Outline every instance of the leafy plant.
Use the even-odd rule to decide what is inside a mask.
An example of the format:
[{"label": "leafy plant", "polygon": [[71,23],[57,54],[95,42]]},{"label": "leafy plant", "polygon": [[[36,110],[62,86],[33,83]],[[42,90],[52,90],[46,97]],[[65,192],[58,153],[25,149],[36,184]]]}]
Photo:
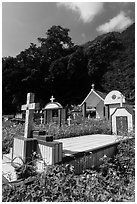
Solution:
[{"label": "leafy plant", "polygon": [[[134,137],[130,140],[122,141],[118,146],[118,150],[116,156],[112,159],[105,156],[102,159],[103,162],[98,169],[91,169],[85,170],[81,175],[75,175],[73,166],[68,165],[64,166],[63,165],[49,166],[45,172],[36,175],[34,180],[31,184],[13,185],[12,187],[6,186],[3,187],[3,201],[6,202],[40,202],[44,201],[49,202],[113,202],[134,201],[135,193],[134,188],[135,190],[135,163],[134,165],[135,159],[135,141]],[[134,135],[132,132],[132,137]]]}]

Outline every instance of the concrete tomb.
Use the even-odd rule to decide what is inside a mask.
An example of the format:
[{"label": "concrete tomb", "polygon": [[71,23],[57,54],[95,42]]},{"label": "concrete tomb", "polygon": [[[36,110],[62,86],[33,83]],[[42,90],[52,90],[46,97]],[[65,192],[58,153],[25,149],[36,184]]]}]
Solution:
[{"label": "concrete tomb", "polygon": [[50,101],[52,101],[47,104],[46,105],[43,110],[44,110],[44,124],[48,124],[52,122],[54,122],[58,124],[60,126],[62,125],[60,124],[65,124],[66,118],[66,109],[64,109],[60,103],[56,102],[54,102],[55,98],[52,96],[50,100]]},{"label": "concrete tomb", "polygon": [[80,105],[80,106],[82,109],[83,117],[87,117],[89,116],[90,118],[94,117],[92,118],[103,119],[104,117],[104,112],[105,114],[104,107],[104,100],[106,96],[106,93],[101,92],[94,89],[94,84],[92,84],[92,88],[91,90],[87,96]]},{"label": "concrete tomb", "polygon": [[111,116],[112,128],[112,133],[114,134],[121,135],[123,133],[127,133],[132,131],[133,129],[133,111],[130,109],[126,107],[117,107],[114,112],[113,112]]},{"label": "concrete tomb", "polygon": [[24,137],[19,136],[15,136],[14,138],[13,153],[13,159],[15,160],[16,157],[16,162],[23,164],[22,163],[22,159],[25,163],[26,162],[30,160],[31,160],[31,156],[34,150],[35,152],[36,150],[36,139],[32,138],[32,132],[33,120],[34,114],[33,116],[34,110],[35,110],[39,108],[39,104],[34,103],[34,94],[32,93],[28,93],[27,96],[27,101],[26,105],[22,105],[22,110],[26,110],[25,124]]},{"label": "concrete tomb", "polygon": [[24,133],[24,137],[18,136],[14,137],[13,153],[12,158],[17,163],[22,164],[22,161],[26,163],[26,162],[31,161],[33,153],[36,152],[36,154],[37,154],[41,155],[41,159],[45,161],[48,164],[54,164],[57,162],[61,161],[62,155],[61,157],[61,153],[59,154],[59,158],[55,158],[58,156],[56,156],[57,152],[62,152],[62,144],[57,142],[54,142],[53,140],[53,136],[49,136],[43,131],[33,131],[33,122],[34,116],[33,112],[38,106],[38,104],[35,104],[34,101],[34,94],[32,93],[28,93],[27,96],[27,104],[22,106],[22,110],[26,110],[25,128]]},{"label": "concrete tomb", "polygon": [[104,102],[105,108],[105,117],[106,119],[110,119],[112,114],[115,110],[117,107],[122,107],[125,102],[125,98],[122,94],[122,93],[116,90],[112,90],[114,91],[109,92],[105,98]]}]

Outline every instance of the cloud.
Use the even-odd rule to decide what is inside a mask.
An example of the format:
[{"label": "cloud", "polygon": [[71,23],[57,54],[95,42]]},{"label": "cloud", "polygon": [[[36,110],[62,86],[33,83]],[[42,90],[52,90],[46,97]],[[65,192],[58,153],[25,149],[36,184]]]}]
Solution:
[{"label": "cloud", "polygon": [[120,14],[119,14],[113,18],[109,20],[110,21],[106,23],[99,26],[96,30],[101,33],[105,33],[115,31],[122,31],[132,24],[133,22],[132,18],[131,20],[130,17],[126,16],[125,12],[121,11]]},{"label": "cloud", "polygon": [[90,2],[86,3],[82,2],[72,2],[74,3],[70,2],[67,3],[63,2],[58,2],[57,5],[60,6],[64,6],[68,9],[70,9],[78,13],[79,13],[80,17],[81,20],[86,23],[91,22],[94,18],[95,16],[101,13],[103,9],[103,4],[105,3],[101,2]]}]

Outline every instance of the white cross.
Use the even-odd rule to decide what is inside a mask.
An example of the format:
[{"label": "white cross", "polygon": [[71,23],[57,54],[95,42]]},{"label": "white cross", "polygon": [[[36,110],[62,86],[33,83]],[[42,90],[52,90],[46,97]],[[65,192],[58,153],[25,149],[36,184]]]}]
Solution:
[{"label": "white cross", "polygon": [[26,110],[25,126],[24,137],[26,138],[30,138],[31,136],[32,127],[33,121],[33,114],[34,110],[35,110],[39,109],[39,105],[38,103],[34,103],[34,95],[35,97],[34,93],[28,93],[27,96],[27,103],[24,105],[22,105],[21,110]]},{"label": "white cross", "polygon": [[42,126],[43,123],[43,117],[41,115],[40,120]]},{"label": "white cross", "polygon": [[69,116],[67,120],[68,122],[68,126],[70,126],[71,122],[71,117]]},{"label": "white cross", "polygon": [[76,117],[76,113],[73,114],[74,120]]},{"label": "white cross", "polygon": [[51,102],[53,102],[55,98],[54,98],[52,94],[52,97],[50,99]]},{"label": "white cross", "polygon": [[92,90],[94,90],[94,84],[90,85],[92,86]]}]

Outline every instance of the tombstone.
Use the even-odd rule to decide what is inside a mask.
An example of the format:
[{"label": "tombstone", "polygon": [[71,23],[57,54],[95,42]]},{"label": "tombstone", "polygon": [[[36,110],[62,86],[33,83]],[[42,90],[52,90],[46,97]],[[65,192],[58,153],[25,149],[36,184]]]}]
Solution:
[{"label": "tombstone", "polygon": [[130,109],[126,107],[118,107],[118,109],[117,107],[113,113],[112,113],[111,117],[112,129],[112,133],[114,134],[121,135],[123,133],[128,133],[132,131],[133,129],[133,111]]},{"label": "tombstone", "polygon": [[15,136],[14,139],[13,151],[13,155],[12,156],[15,161],[15,157],[17,162],[22,164],[22,159],[25,163],[26,162],[30,160],[31,160],[31,156],[34,150],[35,152],[36,150],[36,146],[37,144],[36,139],[32,138],[32,134],[33,120],[34,109],[35,110],[39,108],[39,104],[34,103],[34,94],[32,93],[28,93],[27,96],[27,103],[24,105],[22,105],[22,110],[24,110],[26,111],[25,126],[24,135],[23,137],[19,136]]},{"label": "tombstone", "polygon": [[111,116],[117,107],[119,107],[123,106],[123,105],[125,102],[125,98],[122,94],[122,93],[116,90],[109,92],[105,98],[104,102],[105,108],[105,117],[106,119],[110,119],[111,117]]}]

